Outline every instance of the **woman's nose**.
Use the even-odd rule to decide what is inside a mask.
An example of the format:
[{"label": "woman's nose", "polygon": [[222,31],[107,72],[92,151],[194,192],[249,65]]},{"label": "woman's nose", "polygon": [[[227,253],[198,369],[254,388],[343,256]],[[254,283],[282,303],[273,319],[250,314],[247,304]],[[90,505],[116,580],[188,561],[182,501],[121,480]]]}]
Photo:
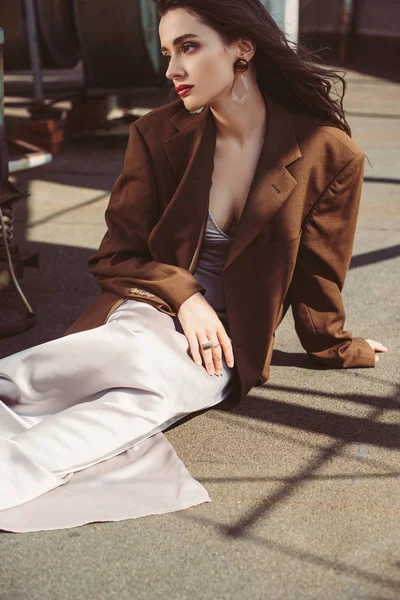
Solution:
[{"label": "woman's nose", "polygon": [[170,62],[169,60],[168,67],[166,73],[166,77],[169,79],[173,79],[177,77],[182,77],[184,74],[184,70],[181,65],[180,65],[178,60],[171,57]]}]

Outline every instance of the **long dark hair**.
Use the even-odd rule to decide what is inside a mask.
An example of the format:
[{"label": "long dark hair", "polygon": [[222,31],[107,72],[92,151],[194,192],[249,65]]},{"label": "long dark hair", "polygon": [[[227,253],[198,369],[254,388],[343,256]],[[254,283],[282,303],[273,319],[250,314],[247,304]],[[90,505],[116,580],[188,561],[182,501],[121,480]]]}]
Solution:
[{"label": "long dark hair", "polygon": [[[254,57],[258,86],[290,110],[313,114],[341,129],[351,136],[351,130],[346,120],[343,107],[343,99],[347,86],[345,79],[337,72],[321,66],[322,60],[317,55],[300,44],[292,45],[260,0],[156,0],[157,7],[160,19],[171,9],[184,8],[194,15],[204,24],[208,25],[220,34],[225,43],[230,43],[244,36],[256,44],[256,52]],[[335,92],[338,98],[332,98],[331,91],[339,79],[342,85],[342,94]]]}]

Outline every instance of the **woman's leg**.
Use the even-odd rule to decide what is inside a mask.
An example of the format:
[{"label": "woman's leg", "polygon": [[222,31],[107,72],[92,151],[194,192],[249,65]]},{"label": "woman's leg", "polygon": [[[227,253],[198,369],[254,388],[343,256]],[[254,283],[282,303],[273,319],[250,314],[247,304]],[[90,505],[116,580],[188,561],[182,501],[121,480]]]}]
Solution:
[{"label": "woman's leg", "polygon": [[[72,473],[116,455],[133,446],[187,414],[216,404],[226,395],[232,372],[225,364],[223,377],[210,377],[203,367],[198,367],[188,355],[186,337],[176,331],[172,318],[141,302],[128,301],[115,312],[107,324],[97,329],[68,336],[23,352],[0,363],[0,374],[5,375],[16,383],[21,397],[18,405],[19,415],[33,415],[49,411],[45,418],[10,439],[0,439],[0,447],[6,458],[0,466],[0,480],[7,491],[15,481],[15,469],[18,464],[18,483],[16,493],[6,493],[0,501],[0,509],[20,504],[68,481]],[[37,473],[34,486],[29,476],[31,472]],[[39,482],[43,480],[43,491],[38,492]]]}]

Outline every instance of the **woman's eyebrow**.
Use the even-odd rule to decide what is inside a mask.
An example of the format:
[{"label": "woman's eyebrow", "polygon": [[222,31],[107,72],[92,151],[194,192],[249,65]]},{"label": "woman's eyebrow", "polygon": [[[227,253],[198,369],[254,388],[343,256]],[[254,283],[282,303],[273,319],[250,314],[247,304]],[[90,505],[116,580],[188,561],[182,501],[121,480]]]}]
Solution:
[{"label": "woman's eyebrow", "polygon": [[[173,46],[176,46],[185,39],[189,37],[194,37],[198,38],[199,36],[195,34],[191,33],[186,33],[176,38],[173,42]],[[169,50],[166,47],[162,46],[161,49],[161,51]]]}]

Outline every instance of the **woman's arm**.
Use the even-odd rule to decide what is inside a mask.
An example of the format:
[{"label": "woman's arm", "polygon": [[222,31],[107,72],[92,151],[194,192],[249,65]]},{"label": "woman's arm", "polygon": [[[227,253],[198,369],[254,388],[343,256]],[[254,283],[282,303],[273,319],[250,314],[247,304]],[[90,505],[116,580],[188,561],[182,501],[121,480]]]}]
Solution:
[{"label": "woman's arm", "polygon": [[191,273],[186,269],[152,260],[148,245],[148,236],[162,214],[158,201],[150,154],[144,139],[134,123],[131,123],[123,171],[115,182],[105,215],[107,231],[97,252],[89,258],[89,267],[102,288],[130,298],[146,298],[151,302],[154,294],[155,302],[162,300],[168,304],[167,309],[176,314],[184,301],[196,293],[204,290]]},{"label": "woman's arm", "polygon": [[351,332],[344,330],[345,315],[341,293],[352,255],[353,246],[363,178],[365,153],[360,152],[346,165],[323,192],[311,211],[304,224],[302,238],[293,279],[288,293],[293,312],[296,331],[303,347],[307,353],[321,362],[336,368],[365,367],[375,367],[375,351],[364,338],[353,338]]}]

